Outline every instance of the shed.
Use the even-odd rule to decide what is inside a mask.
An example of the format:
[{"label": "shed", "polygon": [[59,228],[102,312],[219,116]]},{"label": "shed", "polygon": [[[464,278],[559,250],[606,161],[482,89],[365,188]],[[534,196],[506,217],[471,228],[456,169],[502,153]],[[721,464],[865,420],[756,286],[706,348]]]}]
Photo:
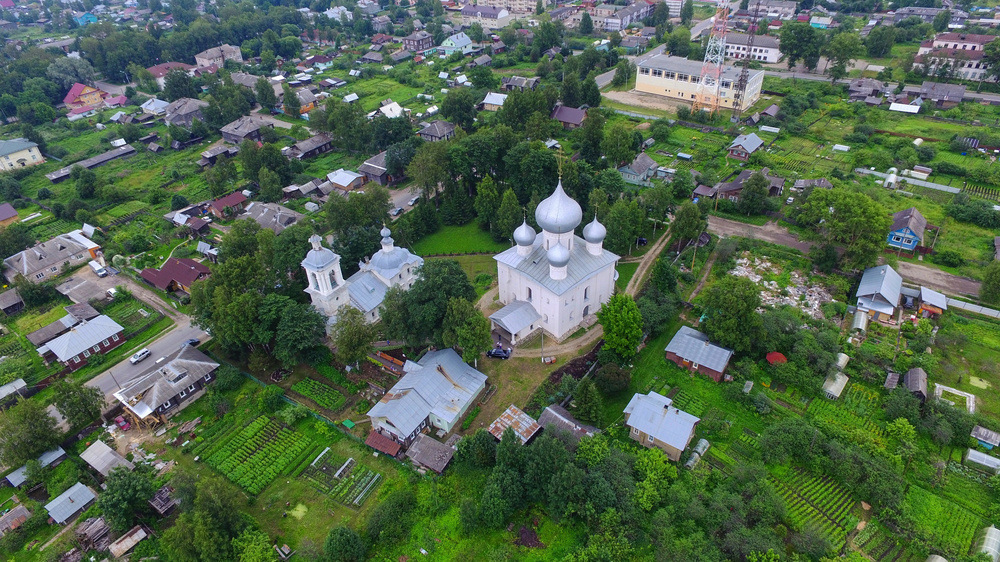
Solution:
[{"label": "shed", "polygon": [[142,540],[148,536],[145,530],[142,526],[137,525],[130,530],[109,546],[109,551],[114,558],[120,558],[129,552]]},{"label": "shed", "polygon": [[574,441],[578,441],[584,437],[591,437],[601,431],[595,427],[583,424],[577,420],[564,408],[557,404],[553,404],[545,408],[540,416],[538,422],[541,427],[547,432],[563,432],[569,435]]},{"label": "shed", "polygon": [[838,372],[827,377],[823,385],[823,390],[826,397],[832,400],[838,399],[841,395],[846,386],[849,381],[849,377],[840,372]]},{"label": "shed", "polygon": [[976,425],[971,432],[971,436],[977,440],[984,448],[991,449],[1000,445],[1000,433],[983,427],[979,425]]},{"label": "shed", "polygon": [[899,373],[892,372],[888,372],[884,385],[884,389],[890,390],[895,389],[898,385],[900,377]]},{"label": "shed", "polygon": [[179,501],[172,497],[173,489],[164,484],[153,496],[148,502],[153,509],[162,517],[170,513]]},{"label": "shed", "polygon": [[32,514],[24,505],[18,504],[2,516],[0,516],[0,537],[12,530],[19,528]]},{"label": "shed", "polygon": [[[46,452],[39,456],[38,461],[42,467],[55,466],[60,461],[66,458],[66,452],[60,447]],[[26,480],[26,465],[24,465],[7,475],[6,479],[12,486],[17,487],[21,486]]]},{"label": "shed", "polygon": [[920,288],[920,306],[918,312],[926,316],[934,316],[939,315],[944,311],[948,309],[947,302],[947,297],[943,294],[922,286]]},{"label": "shed", "polygon": [[904,376],[903,382],[907,389],[922,401],[927,401],[928,393],[927,373],[920,367],[910,369]]},{"label": "shed", "polygon": [[75,530],[75,534],[78,542],[81,547],[87,550],[93,550],[102,551],[106,550],[111,541],[109,534],[111,530],[103,516],[101,517],[91,517],[79,524]]},{"label": "shed", "polygon": [[973,449],[969,448],[966,453],[965,460],[966,463],[971,463],[982,469],[994,474],[1000,473],[1000,459],[994,457]]},{"label": "shed", "polygon": [[46,510],[53,521],[58,524],[64,524],[78,513],[84,510],[96,500],[96,494],[88,486],[78,482],[71,487],[52,501],[45,505]]},{"label": "shed", "polygon": [[108,476],[113,469],[122,466],[127,467],[130,471],[134,469],[134,465],[102,441],[98,440],[85,450],[80,457],[105,478]]},{"label": "shed", "polygon": [[455,453],[455,450],[425,434],[419,434],[406,452],[406,456],[412,460],[415,464],[441,474],[449,463]]},{"label": "shed", "polygon": [[512,404],[490,425],[489,432],[499,440],[508,427],[512,429],[520,440],[522,445],[527,443],[541,428],[540,424],[533,418]]},{"label": "shed", "polygon": [[373,429],[370,433],[365,442],[365,444],[382,453],[395,457],[399,452],[401,448],[401,445],[390,438],[380,434],[375,430]]}]

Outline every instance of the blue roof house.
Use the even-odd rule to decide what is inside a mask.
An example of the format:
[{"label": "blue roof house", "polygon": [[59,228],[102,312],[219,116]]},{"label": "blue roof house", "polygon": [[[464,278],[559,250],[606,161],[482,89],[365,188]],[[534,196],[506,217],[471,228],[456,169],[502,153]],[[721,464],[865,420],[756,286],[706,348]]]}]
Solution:
[{"label": "blue roof house", "polygon": [[84,26],[91,23],[97,23],[98,19],[95,15],[89,12],[74,12],[73,18],[78,26]]},{"label": "blue roof house", "polygon": [[922,244],[927,224],[927,221],[915,207],[911,207],[893,214],[893,222],[887,237],[888,246],[908,251],[913,251]]}]

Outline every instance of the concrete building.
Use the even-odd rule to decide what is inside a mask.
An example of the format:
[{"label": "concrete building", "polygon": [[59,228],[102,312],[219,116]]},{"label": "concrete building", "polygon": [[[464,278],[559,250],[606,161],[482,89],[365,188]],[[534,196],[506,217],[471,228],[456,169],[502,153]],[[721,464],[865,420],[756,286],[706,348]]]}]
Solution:
[{"label": "concrete building", "polygon": [[767,63],[777,63],[781,57],[778,39],[768,35],[759,35],[754,37],[754,47],[748,47],[748,35],[743,33],[726,33],[726,58],[738,60],[748,58],[752,60]]},{"label": "concrete building", "polygon": [[505,8],[468,4],[461,9],[463,24],[470,25],[477,23],[484,29],[491,30],[500,29],[507,26],[511,20],[510,12]]},{"label": "concrete building", "polygon": [[[656,55],[638,63],[636,86],[636,91],[660,95],[679,102],[692,103],[696,94],[700,78],[702,63],[698,61],[692,61],[679,57],[664,55]],[[740,74],[740,69],[730,66],[725,66],[720,79],[719,104],[721,108],[732,108],[734,92],[733,88]],[[749,70],[749,77],[743,100],[743,107],[749,107],[759,100],[764,74],[763,70]]]},{"label": "concrete building", "polygon": [[180,70],[187,74],[194,70],[194,66],[178,62],[166,62],[145,69],[150,72],[161,90],[165,87],[165,81],[168,74],[174,70]]},{"label": "concrete building", "polygon": [[214,65],[220,68],[224,67],[225,61],[230,60],[235,61],[241,64],[244,62],[240,48],[228,44],[224,44],[218,47],[214,47],[201,52],[195,55],[196,65],[199,67],[208,67]]}]

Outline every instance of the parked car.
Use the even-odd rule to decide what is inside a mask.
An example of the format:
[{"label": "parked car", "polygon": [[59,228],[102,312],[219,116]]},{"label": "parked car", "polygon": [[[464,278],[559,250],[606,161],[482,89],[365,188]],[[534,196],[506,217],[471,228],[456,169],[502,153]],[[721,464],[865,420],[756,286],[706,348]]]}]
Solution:
[{"label": "parked car", "polygon": [[132,355],[129,361],[133,365],[138,363],[149,357],[151,353],[148,348],[144,348]]},{"label": "parked car", "polygon": [[788,197],[785,202],[785,203],[790,205],[791,204],[794,202],[794,197]]},{"label": "parked car", "polygon": [[648,242],[647,238],[641,237],[640,236],[637,240],[637,246],[644,246],[648,244]]},{"label": "parked car", "polygon": [[395,217],[396,216],[398,216],[403,213],[404,209],[401,207],[397,207],[391,211],[391,215]]},{"label": "parked car", "polygon": [[130,423],[125,420],[122,416],[117,416],[114,421],[117,427],[123,431],[128,431],[130,428]]},{"label": "parked car", "polygon": [[109,288],[106,293],[107,293],[109,299],[114,299],[117,293],[117,292],[116,288]]},{"label": "parked car", "polygon": [[198,345],[200,343],[200,339],[193,338],[187,340],[183,342],[181,347],[190,346],[194,347]]},{"label": "parked car", "polygon": [[510,351],[499,347],[491,348],[487,353],[488,357],[503,359],[509,359],[510,355],[511,355]]},{"label": "parked car", "polygon": [[100,265],[97,261],[91,260],[88,264],[89,266],[98,277],[105,277],[109,274],[104,267]]},{"label": "parked car", "polygon": [[408,202],[408,206],[413,206],[419,201],[420,197],[419,195],[411,198]]}]

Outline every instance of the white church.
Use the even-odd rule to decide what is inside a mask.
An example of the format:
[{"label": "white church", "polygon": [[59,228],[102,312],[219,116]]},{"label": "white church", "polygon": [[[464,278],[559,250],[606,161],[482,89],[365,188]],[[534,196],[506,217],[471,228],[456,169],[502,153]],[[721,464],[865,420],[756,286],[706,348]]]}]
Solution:
[{"label": "white church", "polygon": [[535,220],[543,232],[537,233],[525,222],[512,233],[516,245],[493,257],[497,262],[500,300],[505,306],[490,316],[494,328],[515,344],[533,332],[540,329],[560,341],[573,333],[589,317],[595,314],[613,294],[617,277],[615,266],[620,257],[602,248],[607,230],[596,218],[583,229],[583,238],[576,236],[574,231],[582,221],[582,210],[579,204],[566,194],[560,182],[553,193],[536,207]]},{"label": "white church", "polygon": [[360,270],[347,279],[343,277],[339,255],[322,245],[322,238],[316,234],[310,237],[311,249],[301,264],[306,272],[309,284],[305,291],[310,294],[313,306],[328,318],[328,328],[336,323],[338,310],[345,305],[355,307],[363,313],[367,322],[374,323],[380,319],[381,306],[388,290],[393,287],[408,289],[413,286],[418,268],[423,265],[424,260],[406,249],[395,246],[389,229],[385,225],[381,231],[381,249],[364,261],[359,263]]}]

